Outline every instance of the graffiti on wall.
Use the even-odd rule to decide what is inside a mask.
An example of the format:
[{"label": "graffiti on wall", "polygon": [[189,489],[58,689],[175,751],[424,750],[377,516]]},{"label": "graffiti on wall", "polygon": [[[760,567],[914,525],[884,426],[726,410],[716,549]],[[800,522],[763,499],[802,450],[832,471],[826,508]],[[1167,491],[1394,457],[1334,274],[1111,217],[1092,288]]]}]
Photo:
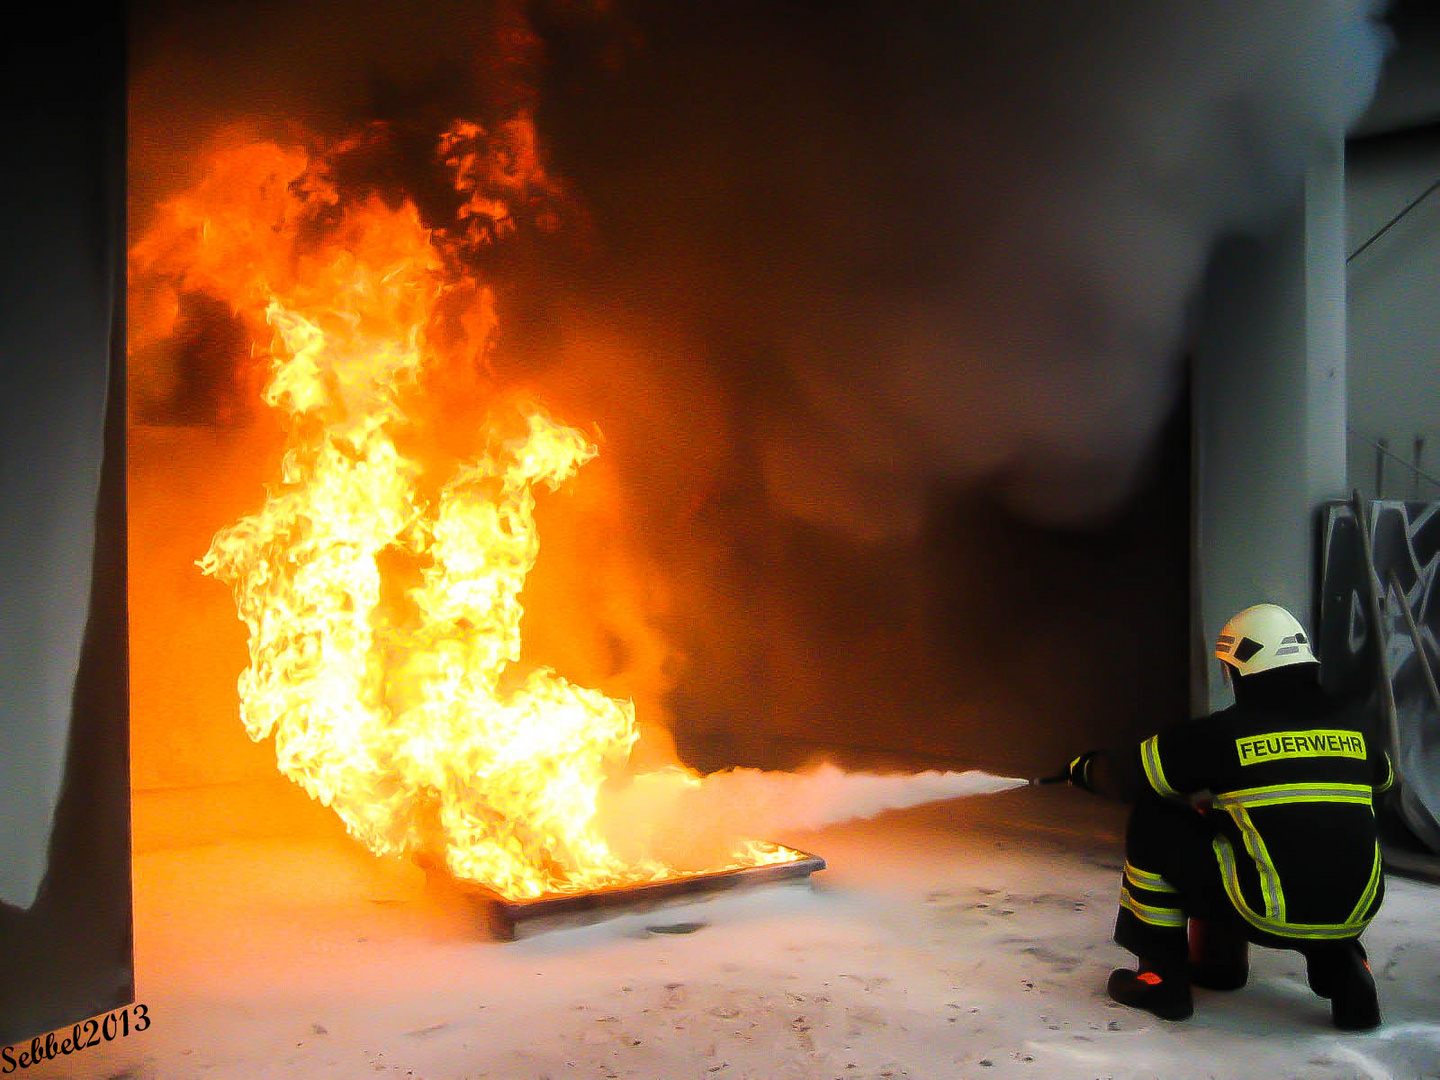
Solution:
[{"label": "graffiti on wall", "polygon": [[1361,525],[1349,503],[1328,504],[1322,512],[1316,637],[1326,682],[1333,689],[1342,690],[1373,683],[1381,662],[1394,701],[1395,733],[1391,738],[1384,695],[1373,697],[1375,730],[1396,744],[1391,752],[1401,781],[1398,813],[1417,839],[1433,850],[1440,850],[1440,698],[1435,685],[1440,676],[1440,503],[1376,500],[1367,505],[1373,579],[1380,615],[1379,636],[1371,637],[1370,598]]}]

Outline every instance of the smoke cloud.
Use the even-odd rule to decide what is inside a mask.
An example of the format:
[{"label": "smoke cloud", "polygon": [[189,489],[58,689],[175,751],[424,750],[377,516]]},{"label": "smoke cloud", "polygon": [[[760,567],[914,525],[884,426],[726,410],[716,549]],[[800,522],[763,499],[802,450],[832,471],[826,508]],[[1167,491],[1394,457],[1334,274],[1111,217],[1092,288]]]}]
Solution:
[{"label": "smoke cloud", "polygon": [[613,95],[590,96],[577,116],[559,116],[560,143],[630,264],[657,268],[645,285],[664,298],[667,312],[724,330],[728,364],[742,368],[740,420],[773,503],[796,517],[870,541],[916,533],[935,481],[987,487],[1027,519],[1074,528],[1106,521],[1145,480],[1155,438],[1178,400],[1190,311],[1212,247],[1227,232],[1260,229],[1295,199],[1307,164],[1333,149],[1372,97],[1386,38],[1370,0],[1163,5],[1127,0],[1097,8],[1042,0],[1009,4],[836,4],[698,4],[667,16],[647,6],[652,52],[638,58]]},{"label": "smoke cloud", "polygon": [[937,801],[1003,791],[1026,785],[1026,780],[995,776],[979,771],[953,772],[929,771],[905,776],[847,772],[827,763],[793,774],[741,768],[714,773],[692,782],[684,782],[677,771],[667,770],[638,776],[621,789],[603,792],[597,824],[614,849],[628,858],[659,857],[680,869],[696,870],[723,864],[737,842],[752,839],[772,839]]},{"label": "smoke cloud", "polygon": [[[1295,196],[1307,163],[1332,148],[1371,98],[1386,45],[1376,0],[1167,5],[1121,0],[1099,10],[1048,0],[1001,4],[755,3],[389,3],[268,5],[262,20],[245,4],[178,6],[153,0],[138,6],[132,112],[136,119],[137,214],[187,170],[182,154],[237,122],[272,135],[309,124],[336,131],[383,116],[438,130],[463,113],[537,108],[546,146],[594,209],[599,259],[583,272],[605,284],[589,298],[612,314],[617,325],[663,313],[676,346],[720,369],[721,401],[701,396],[652,339],[651,391],[735,421],[723,444],[680,442],[635,470],[696,472],[741,442],[774,507],[866,540],[915,534],[935,481],[986,486],[1028,518],[1071,527],[1105,519],[1133,494],[1181,385],[1188,316],[1211,249],[1225,232],[1258,228]],[[527,331],[544,337],[550,364],[580,363],[591,328],[576,304],[563,316],[514,290],[510,357],[524,367]]]}]

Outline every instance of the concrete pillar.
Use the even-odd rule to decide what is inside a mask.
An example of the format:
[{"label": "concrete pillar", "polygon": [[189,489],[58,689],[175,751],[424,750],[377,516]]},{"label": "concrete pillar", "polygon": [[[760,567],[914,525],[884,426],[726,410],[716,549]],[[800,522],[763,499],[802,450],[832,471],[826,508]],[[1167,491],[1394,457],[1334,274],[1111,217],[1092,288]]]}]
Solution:
[{"label": "concrete pillar", "polygon": [[1229,616],[1247,605],[1267,601],[1284,605],[1311,627],[1315,548],[1315,511],[1326,500],[1346,497],[1345,286],[1343,148],[1339,140],[1309,171],[1302,195],[1264,236],[1236,238],[1221,244],[1207,276],[1193,366],[1194,444],[1192,710],[1205,711],[1228,704],[1229,696],[1212,655],[1213,640]]},{"label": "concrete pillar", "polygon": [[1307,375],[1307,463],[1306,490],[1314,506],[1331,499],[1349,497],[1350,489],[1347,473],[1347,325],[1345,191],[1343,140],[1336,139],[1325,157],[1315,162],[1307,175],[1305,190],[1305,267]]}]

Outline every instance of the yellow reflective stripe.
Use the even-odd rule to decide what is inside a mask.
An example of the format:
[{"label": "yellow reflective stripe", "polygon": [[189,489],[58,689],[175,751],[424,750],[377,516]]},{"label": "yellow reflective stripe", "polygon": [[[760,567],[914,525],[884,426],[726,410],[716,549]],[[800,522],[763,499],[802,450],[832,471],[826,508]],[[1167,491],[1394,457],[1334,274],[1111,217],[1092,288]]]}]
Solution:
[{"label": "yellow reflective stripe", "polygon": [[1143,768],[1151,787],[1159,794],[1163,796],[1178,797],[1180,793],[1171,787],[1165,775],[1160,759],[1157,734],[1141,743],[1141,755]]},{"label": "yellow reflective stripe", "polygon": [[1161,875],[1136,868],[1127,860],[1124,865],[1124,875],[1127,880],[1139,888],[1157,892],[1175,893],[1179,891],[1166,881]]},{"label": "yellow reflective stripe", "polygon": [[1215,796],[1215,805],[1227,811],[1239,829],[1246,848],[1256,866],[1265,903],[1265,918],[1284,924],[1286,909],[1282,885],[1263,838],[1248,811],[1257,807],[1302,803],[1349,804],[1372,807],[1372,789],[1364,784],[1332,784],[1279,784],[1237,790]]},{"label": "yellow reflective stripe", "polygon": [[1372,800],[1372,787],[1361,784],[1279,784],[1231,791],[1215,796],[1215,805],[1228,809],[1235,807],[1249,807],[1307,802],[1334,802],[1370,805]]},{"label": "yellow reflective stripe", "polygon": [[1371,874],[1365,889],[1347,921],[1349,923],[1363,922],[1366,914],[1374,900],[1381,881],[1383,872],[1381,851],[1377,843]]},{"label": "yellow reflective stripe", "polygon": [[1228,895],[1237,912],[1249,923],[1258,929],[1284,937],[1317,940],[1329,940],[1355,937],[1368,925],[1369,919],[1352,917],[1346,924],[1304,924],[1290,923],[1256,914],[1245,901],[1240,889],[1235,855],[1227,838],[1222,836],[1215,839],[1212,846],[1220,866],[1222,881]]},{"label": "yellow reflective stripe", "polygon": [[1280,881],[1263,839],[1243,805],[1231,805],[1226,808],[1239,828],[1247,850],[1257,869],[1267,918],[1283,921],[1285,916],[1285,901]]},{"label": "yellow reflective stripe", "polygon": [[1382,755],[1385,763],[1385,777],[1382,783],[1373,789],[1378,794],[1389,790],[1392,786],[1394,782],[1395,776],[1393,765],[1388,753],[1382,751]]},{"label": "yellow reflective stripe", "polygon": [[1171,928],[1184,928],[1187,924],[1187,918],[1183,910],[1176,908],[1165,908],[1144,904],[1134,899],[1126,888],[1121,888],[1120,905],[1131,912],[1142,921],[1152,925]]}]

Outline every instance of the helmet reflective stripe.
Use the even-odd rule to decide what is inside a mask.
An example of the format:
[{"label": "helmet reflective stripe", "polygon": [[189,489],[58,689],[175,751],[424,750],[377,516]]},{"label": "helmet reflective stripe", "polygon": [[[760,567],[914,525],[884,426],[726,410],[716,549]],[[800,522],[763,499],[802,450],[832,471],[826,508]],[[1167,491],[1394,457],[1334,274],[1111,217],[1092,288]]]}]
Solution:
[{"label": "helmet reflective stripe", "polygon": [[1217,638],[1215,653],[1217,658],[1233,667],[1243,676],[1294,664],[1317,662],[1303,627],[1287,610],[1275,604],[1261,604],[1245,609],[1230,619]]},{"label": "helmet reflective stripe", "polygon": [[1304,633],[1297,633],[1282,638],[1280,644],[1275,651],[1277,656],[1296,654],[1307,647],[1306,639]]}]

